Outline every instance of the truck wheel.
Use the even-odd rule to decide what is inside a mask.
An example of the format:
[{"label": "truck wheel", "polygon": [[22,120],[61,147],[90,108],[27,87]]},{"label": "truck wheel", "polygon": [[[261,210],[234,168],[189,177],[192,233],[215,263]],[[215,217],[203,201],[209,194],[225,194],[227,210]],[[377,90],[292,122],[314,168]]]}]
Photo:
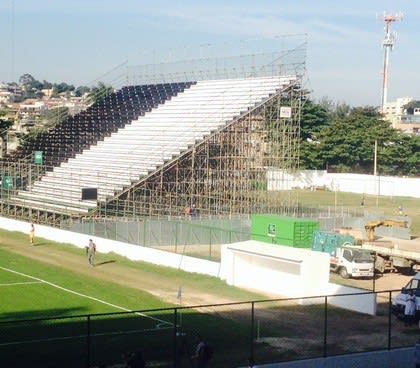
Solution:
[{"label": "truck wheel", "polygon": [[346,267],[341,267],[339,270],[339,274],[342,278],[347,279],[350,277],[350,276],[347,271]]}]

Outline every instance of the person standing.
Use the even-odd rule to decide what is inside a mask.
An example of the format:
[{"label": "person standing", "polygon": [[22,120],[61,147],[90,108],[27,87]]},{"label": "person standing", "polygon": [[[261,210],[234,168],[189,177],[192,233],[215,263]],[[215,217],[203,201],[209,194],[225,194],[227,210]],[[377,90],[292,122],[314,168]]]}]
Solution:
[{"label": "person standing", "polygon": [[34,245],[35,235],[35,228],[33,223],[32,222],[30,229],[29,235],[30,245],[32,246]]},{"label": "person standing", "polygon": [[193,359],[196,363],[195,367],[200,368],[206,368],[207,366],[208,359],[205,355],[205,350],[206,344],[201,336],[202,335],[197,335],[196,338],[197,342],[197,346],[195,349],[195,353],[191,358],[192,361]]},{"label": "person standing", "polygon": [[91,267],[94,267],[95,265],[96,246],[96,245],[91,238],[90,240],[89,238],[89,243],[87,251],[88,255],[88,260]]},{"label": "person standing", "polygon": [[405,326],[411,326],[413,323],[415,319],[416,307],[416,297],[413,292],[414,291],[410,290],[406,297],[406,302],[404,312],[405,322]]}]

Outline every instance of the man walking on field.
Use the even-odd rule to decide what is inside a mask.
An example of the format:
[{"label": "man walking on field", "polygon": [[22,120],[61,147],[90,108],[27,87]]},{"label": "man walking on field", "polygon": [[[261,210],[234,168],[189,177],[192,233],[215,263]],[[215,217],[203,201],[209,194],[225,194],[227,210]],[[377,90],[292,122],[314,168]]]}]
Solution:
[{"label": "man walking on field", "polygon": [[91,238],[90,238],[87,251],[88,255],[88,260],[91,267],[94,267],[95,265],[96,246],[96,245]]}]

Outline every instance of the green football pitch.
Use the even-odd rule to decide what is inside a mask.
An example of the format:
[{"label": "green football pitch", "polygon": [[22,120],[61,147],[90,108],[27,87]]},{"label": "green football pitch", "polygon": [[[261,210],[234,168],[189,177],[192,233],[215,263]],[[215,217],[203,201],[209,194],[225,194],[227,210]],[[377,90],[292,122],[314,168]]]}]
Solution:
[{"label": "green football pitch", "polygon": [[[96,366],[102,362],[111,363],[121,362],[123,353],[133,351],[140,347],[147,350],[146,356],[159,367],[172,366],[175,353],[188,364],[187,358],[194,348],[194,335],[198,332],[217,340],[219,344],[234,352],[231,358],[239,364],[246,361],[248,353],[249,321],[244,324],[218,316],[217,307],[214,311],[193,309],[175,310],[180,304],[171,303],[142,290],[142,285],[175,283],[184,286],[185,290],[195,287],[207,293],[215,293],[223,297],[229,296],[235,301],[262,299],[259,295],[234,288],[217,279],[127,260],[116,255],[97,255],[97,267],[89,268],[84,250],[38,238],[34,247],[27,245],[27,235],[0,230],[0,356],[7,367],[46,367],[50,366],[73,367]],[[122,286],[130,283],[136,287]],[[110,281],[110,273],[114,281]]]},{"label": "green football pitch", "polygon": [[148,294],[144,293],[107,282],[102,282],[96,278],[90,278],[50,264],[47,265],[39,261],[17,255],[0,248],[0,292],[2,296],[0,306],[0,320],[11,319],[25,319],[52,316],[62,316],[129,311],[139,309],[139,300],[141,300],[142,309],[167,307],[171,306]]}]

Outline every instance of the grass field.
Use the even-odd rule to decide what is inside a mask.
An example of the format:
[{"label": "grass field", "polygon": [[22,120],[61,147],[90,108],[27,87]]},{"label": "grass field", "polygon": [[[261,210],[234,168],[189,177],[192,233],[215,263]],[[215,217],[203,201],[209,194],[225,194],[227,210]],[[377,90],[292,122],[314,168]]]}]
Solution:
[{"label": "grass field", "polygon": [[[59,244],[38,238],[34,247],[28,246],[27,234],[0,231],[0,357],[7,367],[80,367],[103,362],[120,362],[122,353],[142,347],[155,366],[171,367],[175,349],[184,349],[182,366],[190,367],[187,357],[193,351],[193,335],[198,332],[211,338],[217,351],[213,366],[220,367],[245,365],[251,347],[250,306],[197,308],[174,311],[173,307],[184,305],[213,304],[265,299],[266,296],[231,287],[221,280],[139,262],[133,262],[114,254],[98,255],[97,267],[89,268],[84,250],[64,244]],[[310,354],[322,355],[322,308],[307,308],[273,303],[272,308],[267,305],[256,312],[259,320],[268,319],[260,325],[263,333],[276,341],[301,341],[308,337],[307,345],[316,345]],[[399,204],[403,206],[405,213],[413,219],[412,234],[420,236],[419,200],[408,198],[367,197],[363,211],[397,217]],[[360,210],[360,196],[346,193],[299,191],[298,195],[301,206],[340,206]],[[261,343],[253,347],[257,356],[273,361],[304,357],[304,352],[291,349],[272,348],[272,341],[261,339]],[[362,327],[368,326],[369,318],[335,311],[338,320],[349,317],[349,326],[358,326],[357,321],[362,321]],[[378,326],[378,334],[385,334],[387,317]],[[181,335],[174,337],[174,324],[180,326]],[[384,348],[381,339],[376,348]],[[47,317],[52,319],[40,321],[33,320]],[[298,323],[291,321],[294,314]],[[337,337],[337,348],[342,342]],[[272,314],[277,318],[270,323]],[[182,298],[177,298],[180,289]]]},{"label": "grass field", "polygon": [[221,318],[207,310],[188,309],[175,313],[172,307],[179,306],[182,300],[176,298],[180,285],[185,304],[211,304],[229,301],[262,299],[261,295],[230,287],[220,280],[138,262],[133,262],[114,254],[98,255],[96,268],[89,268],[84,250],[38,238],[34,247],[27,246],[27,234],[0,231],[0,356],[7,367],[42,367],[49,366],[72,367],[86,366],[87,361],[95,364],[121,361],[122,352],[132,351],[140,347],[147,350],[146,356],[158,366],[172,366],[174,351],[174,325],[177,324],[182,333],[176,343],[177,349],[189,350],[182,354],[184,361],[192,352],[194,343],[193,336],[199,332],[209,337],[216,328],[220,337],[218,343],[231,349],[233,362],[238,365],[245,362],[249,349],[249,320],[242,324],[232,320]]},{"label": "grass field", "polygon": [[342,207],[347,209],[354,210],[371,214],[378,214],[388,216],[399,216],[399,206],[401,205],[404,210],[404,214],[412,218],[411,234],[420,238],[420,198],[405,197],[371,196],[365,195],[365,204],[363,208],[360,206],[362,197],[360,194],[338,192],[319,190],[314,192],[307,190],[298,190],[294,193],[297,195],[299,203],[303,206],[328,206],[340,208]]}]

